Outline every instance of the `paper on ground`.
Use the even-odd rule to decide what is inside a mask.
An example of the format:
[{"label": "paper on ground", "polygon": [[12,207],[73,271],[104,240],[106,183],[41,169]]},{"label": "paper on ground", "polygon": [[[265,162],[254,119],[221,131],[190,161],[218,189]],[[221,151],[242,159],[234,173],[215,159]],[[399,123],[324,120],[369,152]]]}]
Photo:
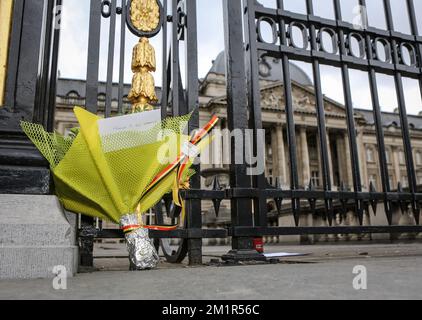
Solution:
[{"label": "paper on ground", "polygon": [[297,253],[285,253],[281,252],[283,253],[273,253],[265,254],[263,255],[267,258],[279,258],[286,257],[299,256],[303,256],[307,254]]}]

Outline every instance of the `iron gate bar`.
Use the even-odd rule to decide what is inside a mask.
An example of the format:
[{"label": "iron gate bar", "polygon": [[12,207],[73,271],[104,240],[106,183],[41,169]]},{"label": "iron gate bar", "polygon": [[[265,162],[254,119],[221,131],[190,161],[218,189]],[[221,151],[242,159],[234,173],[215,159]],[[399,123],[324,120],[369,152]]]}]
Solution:
[{"label": "iron gate bar", "polygon": [[[318,128],[318,132],[320,147],[321,165],[323,180],[323,187],[324,191],[331,191],[332,187],[331,183],[332,183],[329,172],[330,172],[327,137],[327,132],[325,115],[324,98],[322,93],[322,89],[320,69],[319,60],[315,58],[312,62],[314,82],[314,89],[316,97],[317,118]],[[311,50],[314,52],[318,51],[316,35],[315,26],[311,24],[310,28],[311,34],[310,38],[311,46]],[[332,203],[332,199],[326,198],[324,202],[327,213],[328,211],[329,224],[331,225],[333,221]],[[307,10],[308,15],[314,15],[313,0],[306,0]]]},{"label": "iron gate bar", "polygon": [[[368,74],[374,118],[376,130],[376,134],[377,142],[379,150],[386,150],[385,143],[384,135],[384,131],[382,123],[382,117],[376,76],[376,72],[373,66],[370,66]],[[386,154],[385,152],[378,152],[380,167],[380,171],[382,183],[382,187],[383,191],[386,195],[384,200],[384,208],[387,218],[389,225],[392,225],[392,214],[391,202],[387,200],[387,195],[391,190],[389,179],[389,173]],[[369,35],[366,35],[365,40],[367,51],[366,49],[367,59],[370,61],[374,60],[370,37]],[[366,0],[360,0],[360,5],[366,7]]]},{"label": "iron gate bar", "polygon": [[178,4],[180,0],[171,0],[172,16],[172,21],[171,19],[173,25],[171,35],[171,44],[172,42],[171,51],[171,85],[173,89],[172,92],[172,98],[171,103],[173,112],[173,116],[183,115],[181,108],[183,98],[179,89],[181,87],[180,64],[179,60],[180,58],[179,38],[178,17]]},{"label": "iron gate bar", "polygon": [[[414,4],[414,0],[407,0],[407,4],[408,12],[410,23],[412,35],[415,37],[415,40],[421,42],[415,48],[419,58],[419,65],[421,68],[421,72],[419,76],[419,87],[421,95],[422,95],[422,37],[419,36],[418,24],[417,24],[415,7]],[[419,224],[419,218],[420,220],[419,214],[415,214],[415,219],[417,224]],[[418,208],[419,210],[420,208],[420,203]]]},{"label": "iron gate bar", "polygon": [[[103,4],[106,3],[102,0],[91,0],[90,5],[89,35],[88,44],[87,69],[87,74],[85,100],[85,107],[89,112],[96,113],[99,111],[98,105],[99,85],[100,40],[101,28],[101,21],[103,14]],[[83,267],[93,268],[94,263],[93,255],[94,239],[97,231],[94,226],[95,221],[94,218],[82,215],[81,218],[81,229],[79,230],[80,264]],[[110,65],[113,62],[108,61],[107,79],[106,88],[106,100],[112,95],[107,93],[110,89],[109,84],[110,72],[112,78],[112,70],[110,70]],[[109,5],[109,16],[113,14]],[[113,55],[111,58],[114,59],[114,48],[113,50]],[[107,115],[107,106],[104,111]],[[109,43],[109,48],[111,44],[114,47],[114,44]],[[109,52],[109,58],[110,60],[110,50]],[[121,74],[124,70],[120,70]]]},{"label": "iron gate bar", "polygon": [[[189,123],[189,134],[195,130],[199,129],[199,112],[198,108],[199,104],[198,87],[198,59],[197,28],[197,7],[196,0],[185,0],[185,12],[190,13],[185,16],[184,37],[186,48],[185,52],[186,66],[186,97],[185,97],[187,112],[193,112],[192,116]],[[194,265],[198,265],[202,264],[202,243],[201,236],[194,236],[193,230],[197,230],[201,231],[202,227],[201,201],[193,199],[186,203],[186,210],[188,237],[188,248],[189,264]],[[201,188],[200,168],[199,164],[192,167],[198,173],[191,178],[190,184],[192,188]],[[199,235],[206,235],[202,233]]]},{"label": "iron gate bar", "polygon": [[[60,28],[55,27],[52,34],[53,38],[50,50],[49,52],[50,60],[47,64],[50,63],[48,70],[50,71],[47,74],[48,82],[47,80],[48,85],[47,87],[49,95],[48,105],[55,107],[55,103],[57,91],[58,67],[58,62],[60,42]],[[61,8],[64,0],[56,0],[55,6],[52,10],[56,13],[53,18],[53,25],[57,26],[61,23]],[[51,108],[52,112],[49,112],[46,119],[47,123],[46,127],[48,131],[49,130],[54,131],[55,108]],[[57,12],[58,9],[60,12]]]},{"label": "iron gate bar", "polygon": [[[396,68],[395,77],[396,91],[399,107],[399,111],[404,147],[405,151],[406,163],[410,192],[414,195],[416,191],[416,174],[414,165],[410,134],[408,121],[407,117],[406,104],[404,94],[402,78],[401,72]],[[386,15],[387,25],[389,29],[393,32],[394,30],[394,25],[392,16],[390,0],[384,0],[385,11]],[[396,65],[400,65],[399,56],[397,50],[396,41],[393,37],[392,41],[393,53],[393,60]],[[416,201],[412,201],[412,206],[413,212],[419,212],[419,207]]]},{"label": "iron gate bar", "polygon": [[[57,63],[60,34],[59,30],[55,27],[57,23],[56,9],[61,6],[63,0],[55,0],[54,2],[50,1],[44,8],[44,15],[45,17],[44,28],[41,40],[43,44],[41,54],[42,58],[40,62],[40,69],[36,89],[36,97],[33,118],[33,122],[40,123],[49,131],[54,131],[54,117],[55,113],[53,108],[46,108],[43,106],[50,106],[54,104],[56,93],[57,72],[58,68]],[[47,14],[52,11],[55,14]],[[52,60],[56,63],[51,63]]]},{"label": "iron gate bar", "polygon": [[[291,190],[296,190],[300,188],[298,174],[296,146],[296,139],[293,104],[291,79],[290,74],[290,63],[288,55],[282,52],[281,53],[281,58],[283,71],[285,107],[287,126],[287,141],[289,150],[290,166],[290,182]],[[296,226],[299,226],[300,206],[300,199],[292,199],[292,210]],[[279,21],[280,34],[279,34],[281,46],[287,46],[286,27],[283,17]],[[284,4],[283,0],[277,0],[279,10],[284,10]]]},{"label": "iron gate bar", "polygon": [[[231,132],[234,130],[241,130],[244,134],[248,128],[248,120],[246,74],[244,56],[243,31],[242,10],[243,8],[241,0],[223,0],[224,23],[227,88],[227,120],[228,128]],[[230,168],[230,186],[237,188],[251,188],[251,180],[247,173],[247,167],[246,163],[238,164],[235,160],[240,152],[244,159],[245,151],[245,141],[243,141],[241,146],[231,143],[230,150],[231,159]],[[231,220],[233,225],[240,226],[252,226],[252,204],[250,199],[239,199],[231,198]],[[253,255],[253,239],[249,237],[234,237],[232,243],[233,250],[227,254],[233,256],[241,252],[248,251]]]},{"label": "iron gate bar", "polygon": [[162,88],[160,106],[161,104],[161,118],[163,119],[167,117],[168,101],[168,89],[169,85],[167,83],[169,79],[168,75],[168,71],[169,61],[167,56],[168,40],[168,25],[167,27],[168,19],[168,0],[163,0],[163,11],[165,16],[162,28]]},{"label": "iron gate bar", "polygon": [[115,42],[116,24],[116,20],[117,0],[110,0],[111,5],[109,6],[110,12],[109,40],[108,53],[107,77],[106,92],[105,117],[108,118],[111,116],[112,108],[112,100],[113,82],[114,60]]},{"label": "iron gate bar", "polygon": [[[265,163],[265,145],[260,145],[258,134],[258,131],[263,129],[262,124],[261,99],[258,64],[253,62],[263,58],[259,56],[256,45],[257,43],[254,38],[256,35],[256,29],[254,21],[254,11],[246,9],[253,5],[255,0],[247,0],[249,1],[244,3],[245,20],[244,27],[245,31],[246,55],[248,63],[246,67],[248,93],[249,123],[249,127],[253,128],[252,155],[257,157],[257,166],[261,163]],[[266,200],[261,197],[254,199],[254,219],[255,225],[266,225],[267,221],[266,209],[267,207]],[[252,176],[252,184],[254,188],[263,189],[267,187],[267,183],[264,173]]]},{"label": "iron gate bar", "polygon": [[117,8],[120,10],[121,20],[120,44],[120,57],[119,74],[118,97],[118,113],[122,114],[127,110],[123,110],[124,85],[124,75],[125,63],[126,41],[126,21],[127,11],[126,13],[127,8],[125,4],[126,0],[121,0],[121,7]]},{"label": "iron gate bar", "polygon": [[[342,59],[341,67],[345,104],[346,109],[347,127],[349,139],[349,143],[352,165],[352,171],[354,192],[358,193],[362,191],[362,188],[358,155],[357,146],[355,123],[354,117],[353,102],[351,91],[349,73],[349,68],[346,62]],[[347,56],[344,38],[344,33],[342,29],[338,29],[338,35],[341,40],[340,43],[340,52],[342,56]],[[363,203],[356,199],[356,212],[358,216],[360,225],[363,225]],[[336,20],[341,21],[342,19],[342,14],[339,0],[334,0],[334,5]]]},{"label": "iron gate bar", "polygon": [[98,88],[99,66],[100,43],[101,23],[101,2],[97,0],[91,0],[90,9],[89,35],[88,46],[87,76],[86,85],[86,99],[85,106],[88,111],[93,113],[97,113],[98,107]]}]

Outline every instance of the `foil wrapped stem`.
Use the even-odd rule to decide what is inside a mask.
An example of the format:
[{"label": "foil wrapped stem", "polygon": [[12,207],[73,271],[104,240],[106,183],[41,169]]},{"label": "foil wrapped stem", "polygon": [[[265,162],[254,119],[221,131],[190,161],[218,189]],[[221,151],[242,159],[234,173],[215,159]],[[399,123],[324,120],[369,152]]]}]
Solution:
[{"label": "foil wrapped stem", "polygon": [[149,237],[149,231],[145,229],[139,224],[137,214],[128,215],[122,216],[120,224],[123,230],[127,231],[125,235],[131,266],[131,270],[147,270],[156,268],[159,262],[159,257],[151,239]]}]

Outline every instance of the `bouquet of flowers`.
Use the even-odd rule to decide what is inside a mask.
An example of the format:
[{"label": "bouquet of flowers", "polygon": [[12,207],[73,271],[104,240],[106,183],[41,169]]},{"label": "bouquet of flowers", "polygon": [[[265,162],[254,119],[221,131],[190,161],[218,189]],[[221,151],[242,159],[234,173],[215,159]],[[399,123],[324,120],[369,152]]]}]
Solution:
[{"label": "bouquet of flowers", "polygon": [[191,115],[160,120],[160,111],[151,111],[107,119],[103,119],[77,106],[74,111],[80,126],[69,138],[56,133],[47,133],[41,125],[22,122],[21,127],[45,158],[49,161],[55,184],[55,191],[65,208],[70,211],[119,223],[126,235],[128,249],[131,261],[138,270],[155,268],[159,260],[158,255],[149,238],[148,231],[149,226],[144,226],[140,215],[147,212],[161,200],[163,196],[173,190],[174,201],[179,207],[183,204],[178,194],[179,187],[185,185],[193,173],[191,169],[193,161],[208,142],[207,136],[218,121],[216,117],[204,128],[191,137],[184,133]]}]

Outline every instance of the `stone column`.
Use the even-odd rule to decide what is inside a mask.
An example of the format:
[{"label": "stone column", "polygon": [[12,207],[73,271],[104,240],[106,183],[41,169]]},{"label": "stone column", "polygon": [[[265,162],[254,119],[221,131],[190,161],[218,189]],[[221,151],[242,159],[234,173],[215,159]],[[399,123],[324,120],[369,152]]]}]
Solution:
[{"label": "stone column", "polygon": [[350,150],[350,146],[348,134],[347,132],[344,132],[343,139],[344,142],[346,167],[346,171],[344,174],[345,177],[347,177],[347,181],[348,185],[352,186],[353,184],[352,166],[352,162]]},{"label": "stone column", "polygon": [[333,166],[331,149],[330,138],[330,133],[328,129],[327,130],[326,138],[327,140],[327,147],[329,166],[330,168],[329,172],[330,178],[332,185],[332,189],[335,190],[334,186],[335,188],[334,173],[333,175],[334,170]]},{"label": "stone column", "polygon": [[301,158],[302,157],[301,161],[303,166],[303,185],[306,186],[309,184],[311,178],[310,165],[309,153],[307,137],[306,128],[302,127],[300,130],[301,154]]},{"label": "stone column", "polygon": [[349,188],[353,186],[353,182],[351,164],[351,159],[349,145],[349,138],[346,134],[342,135],[338,135],[336,139],[337,145],[337,155],[339,164],[340,182],[344,182]]},{"label": "stone column", "polygon": [[344,142],[343,136],[337,133],[336,138],[335,136],[337,148],[337,160],[338,158],[340,168],[339,169],[339,174],[340,184],[342,182],[348,185],[347,176],[347,166],[346,161],[347,163],[346,152],[346,147]]},{"label": "stone column", "polygon": [[[397,182],[401,182],[401,172],[400,167],[399,150],[397,147],[393,147],[395,148],[392,148],[393,156],[393,162],[395,175],[397,184],[399,183]],[[395,186],[390,186],[394,189]]]},{"label": "stone column", "polygon": [[284,142],[283,129],[282,125],[277,125],[276,128],[276,132],[278,148],[277,147],[278,169],[278,175],[281,176],[281,182],[284,186],[288,183],[287,174],[287,164],[285,154],[285,146]]},{"label": "stone column", "polygon": [[363,187],[365,189],[369,189],[368,174],[367,164],[366,153],[365,147],[363,139],[363,131],[359,129],[357,139],[359,154],[359,160],[360,164],[361,176]]},{"label": "stone column", "polygon": [[279,147],[277,137],[277,133],[275,128],[272,128],[271,131],[271,138],[272,158],[272,162],[273,164],[272,169],[273,167],[272,174],[273,178],[275,178],[280,175],[279,171],[279,167],[280,163],[278,156],[278,151]]}]

